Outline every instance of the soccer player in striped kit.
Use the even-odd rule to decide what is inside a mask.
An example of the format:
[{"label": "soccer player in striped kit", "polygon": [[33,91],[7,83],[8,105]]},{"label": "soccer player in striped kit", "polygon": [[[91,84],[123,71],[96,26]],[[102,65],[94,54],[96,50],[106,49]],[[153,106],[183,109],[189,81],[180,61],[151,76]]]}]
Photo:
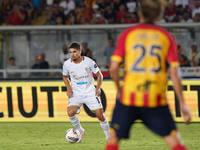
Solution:
[{"label": "soccer player in striped kit", "polygon": [[[129,138],[129,133],[131,125],[138,119],[142,120],[145,126],[155,133],[163,137],[168,146],[173,150],[185,150],[187,149],[181,140],[180,135],[178,131],[169,109],[166,98],[167,76],[166,69],[167,71],[166,61],[169,65],[169,70],[170,76],[173,82],[174,90],[179,100],[180,106],[185,123],[189,123],[191,119],[191,113],[183,98],[181,82],[177,74],[177,69],[179,65],[175,41],[172,35],[164,29],[154,24],[163,12],[163,6],[161,0],[139,0],[139,7],[140,24],[126,29],[121,34],[118,38],[116,48],[112,57],[110,71],[111,69],[112,77],[118,90],[117,95],[116,105],[114,109],[111,124],[111,132],[108,144],[106,146],[106,150],[119,150],[119,141],[123,138]],[[123,88],[120,84],[119,79],[119,65],[124,59],[126,74],[124,78],[124,83]]]}]

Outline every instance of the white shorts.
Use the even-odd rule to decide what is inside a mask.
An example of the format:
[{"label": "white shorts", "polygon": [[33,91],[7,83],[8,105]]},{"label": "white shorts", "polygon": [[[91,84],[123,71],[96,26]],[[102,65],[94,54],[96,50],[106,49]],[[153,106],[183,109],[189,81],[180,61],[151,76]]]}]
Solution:
[{"label": "white shorts", "polygon": [[103,108],[100,98],[93,93],[89,94],[91,95],[75,95],[74,93],[73,97],[69,98],[68,104],[68,108],[70,106],[75,106],[79,107],[78,111],[76,112],[79,113],[80,111],[80,109],[83,104],[86,104],[91,111],[95,111],[96,110],[101,109]]}]

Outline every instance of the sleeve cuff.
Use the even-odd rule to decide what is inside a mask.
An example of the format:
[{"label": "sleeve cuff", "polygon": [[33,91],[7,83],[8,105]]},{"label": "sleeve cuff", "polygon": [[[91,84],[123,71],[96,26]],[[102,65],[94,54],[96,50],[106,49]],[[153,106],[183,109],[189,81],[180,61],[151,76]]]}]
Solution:
[{"label": "sleeve cuff", "polygon": [[123,59],[119,56],[114,55],[111,57],[111,61],[116,61],[120,63],[120,61],[121,63]]},{"label": "sleeve cuff", "polygon": [[180,65],[180,63],[178,62],[172,62],[170,65],[170,66],[175,67],[181,66]]}]

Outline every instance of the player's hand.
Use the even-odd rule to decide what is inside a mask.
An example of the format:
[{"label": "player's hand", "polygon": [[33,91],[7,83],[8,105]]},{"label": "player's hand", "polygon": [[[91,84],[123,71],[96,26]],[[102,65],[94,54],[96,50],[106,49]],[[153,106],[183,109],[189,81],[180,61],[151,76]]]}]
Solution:
[{"label": "player's hand", "polygon": [[95,91],[95,95],[98,96],[100,96],[101,92],[101,90],[100,89],[96,89]]},{"label": "player's hand", "polygon": [[116,99],[120,100],[122,91],[122,87],[121,86],[119,90],[118,88]]},{"label": "player's hand", "polygon": [[181,109],[185,123],[188,124],[189,124],[191,119],[191,115],[190,111],[188,107],[185,103],[182,103],[181,105]]},{"label": "player's hand", "polygon": [[67,95],[69,98],[73,97],[73,91],[70,89],[67,90]]}]

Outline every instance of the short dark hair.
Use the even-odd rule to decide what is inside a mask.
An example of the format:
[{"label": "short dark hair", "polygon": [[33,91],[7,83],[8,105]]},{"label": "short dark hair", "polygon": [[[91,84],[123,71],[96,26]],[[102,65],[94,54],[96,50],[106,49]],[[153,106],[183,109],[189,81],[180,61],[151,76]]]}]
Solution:
[{"label": "short dark hair", "polygon": [[163,13],[164,6],[162,1],[160,0],[139,0],[140,5],[139,14],[143,14],[142,15],[146,21],[146,23],[154,23],[155,20],[156,22],[159,18],[160,20],[160,18]]},{"label": "short dark hair", "polygon": [[14,57],[10,57],[9,60],[14,60],[15,62],[15,58]]},{"label": "short dark hair", "polygon": [[69,48],[74,48],[78,50],[82,49],[81,48],[81,44],[77,42],[72,42],[69,46],[68,48],[71,49]]}]

